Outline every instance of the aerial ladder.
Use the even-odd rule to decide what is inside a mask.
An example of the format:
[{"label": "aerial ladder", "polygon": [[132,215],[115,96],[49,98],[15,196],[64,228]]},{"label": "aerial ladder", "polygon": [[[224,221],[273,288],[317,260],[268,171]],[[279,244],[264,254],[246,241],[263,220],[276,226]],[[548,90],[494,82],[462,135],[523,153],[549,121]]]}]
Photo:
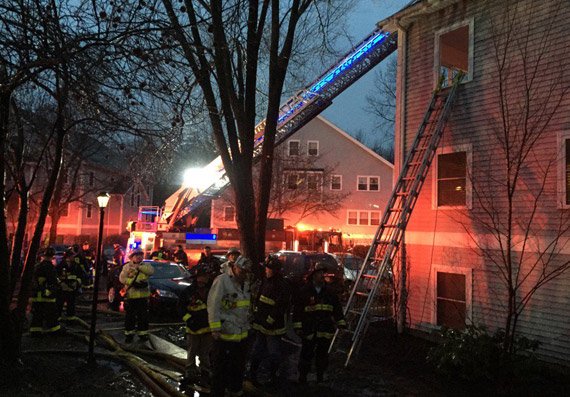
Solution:
[{"label": "aerial ladder", "polygon": [[377,316],[376,310],[379,305],[375,301],[378,290],[392,266],[402,240],[403,235],[435,154],[453,103],[459,85],[463,77],[463,73],[459,71],[450,87],[443,89],[444,79],[440,80],[438,87],[434,92],[414,140],[405,159],[401,172],[388,202],[381,221],[371,245],[358,273],[344,310],[347,328],[337,330],[328,351],[336,350],[346,355],[345,366],[349,364],[351,357],[358,352],[368,326]]},{"label": "aerial ladder", "polygon": [[[337,96],[397,49],[397,34],[376,29],[337,62],[317,79],[295,95],[280,107],[275,142],[276,146],[293,134],[328,107]],[[219,156],[204,168],[204,173],[213,176],[211,185],[199,191],[195,188],[189,187],[183,187],[176,192],[166,201],[159,224],[159,230],[171,230],[176,221],[199,208],[203,204],[218,196],[229,183],[220,155]],[[260,155],[264,136],[266,122],[263,120],[255,127],[254,160]]]}]

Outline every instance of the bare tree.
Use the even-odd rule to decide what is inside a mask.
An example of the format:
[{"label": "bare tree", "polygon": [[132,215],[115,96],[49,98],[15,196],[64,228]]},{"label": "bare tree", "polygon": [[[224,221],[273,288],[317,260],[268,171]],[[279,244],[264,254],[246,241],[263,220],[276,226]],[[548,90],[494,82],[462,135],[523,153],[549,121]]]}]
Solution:
[{"label": "bare tree", "polygon": [[553,133],[553,118],[562,111],[561,103],[568,95],[569,81],[561,62],[570,55],[566,43],[566,36],[555,29],[563,17],[560,8],[565,2],[550,2],[548,6],[528,1],[516,2],[510,1],[500,6],[505,12],[500,12],[493,6],[490,10],[491,33],[497,100],[488,114],[489,129],[492,142],[488,151],[480,152],[480,163],[488,166],[472,173],[471,177],[474,206],[468,223],[462,222],[464,229],[471,237],[476,247],[475,252],[482,257],[503,288],[497,294],[505,297],[505,350],[512,351],[519,319],[538,290],[568,270],[570,263],[561,253],[570,229],[570,216],[567,211],[552,209],[556,194],[552,186],[556,171],[556,153],[543,141]]},{"label": "bare tree", "polygon": [[[308,42],[307,38],[318,34],[321,24],[317,21],[326,21],[326,25],[334,18],[340,16],[332,3],[309,0],[294,0],[286,3],[276,0],[239,0],[225,1],[217,0],[209,2],[186,0],[181,6],[170,0],[162,0],[162,5],[168,21],[163,29],[168,31],[181,47],[182,55],[198,84],[207,109],[212,132],[226,172],[236,194],[236,213],[242,249],[257,263],[264,253],[265,230],[273,175],[273,150],[280,103],[289,64],[296,47]],[[258,114],[260,91],[264,94],[263,101],[266,105],[264,139],[259,163],[261,172],[256,183],[253,176],[254,131]],[[306,27],[303,37],[296,37],[297,29]]]}]

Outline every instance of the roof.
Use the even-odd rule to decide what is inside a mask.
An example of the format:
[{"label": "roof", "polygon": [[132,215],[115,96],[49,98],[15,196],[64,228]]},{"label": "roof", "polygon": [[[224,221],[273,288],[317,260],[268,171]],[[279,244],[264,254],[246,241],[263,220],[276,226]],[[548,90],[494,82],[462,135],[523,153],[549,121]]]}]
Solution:
[{"label": "roof", "polygon": [[330,127],[335,130],[338,134],[346,139],[366,152],[373,157],[382,162],[389,167],[393,169],[394,165],[372,150],[350,135],[341,129],[325,118],[320,115],[315,118],[323,122]]},{"label": "roof", "polygon": [[405,28],[415,21],[426,15],[431,14],[459,1],[460,0],[412,0],[406,6],[396,13],[377,23],[377,26],[382,29],[388,31],[395,31],[401,27]]}]

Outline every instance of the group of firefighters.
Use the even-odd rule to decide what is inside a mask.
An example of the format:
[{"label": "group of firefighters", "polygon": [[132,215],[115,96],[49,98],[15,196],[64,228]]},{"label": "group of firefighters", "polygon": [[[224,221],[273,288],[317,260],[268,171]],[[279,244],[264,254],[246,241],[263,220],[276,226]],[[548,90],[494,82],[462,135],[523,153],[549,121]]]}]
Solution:
[{"label": "group of firefighters", "polygon": [[[325,282],[326,265],[317,263],[308,275],[306,283],[295,294],[291,293],[293,287],[282,275],[281,263],[278,258],[270,256],[263,262],[263,274],[255,281],[252,261],[240,253],[238,249],[232,247],[226,254],[227,261],[222,264],[212,254],[208,246],[200,261],[192,270],[194,280],[179,297],[179,309],[186,326],[188,345],[188,355],[182,387],[197,385],[210,389],[213,396],[223,396],[226,390],[232,395],[241,395],[244,378],[256,386],[260,385],[260,368],[264,368],[269,380],[268,385],[274,388],[282,387],[286,374],[282,367],[283,351],[289,324],[303,342],[298,365],[299,383],[306,383],[313,361],[315,362],[317,382],[322,382],[328,363],[328,347],[337,327],[345,327],[342,309],[338,298]],[[68,318],[75,315],[75,297],[86,277],[79,255],[69,253],[58,266],[53,266],[54,249],[47,248],[35,269],[30,333],[58,332],[60,328],[58,318],[65,302]],[[119,280],[122,286],[120,293],[124,300],[125,315],[125,343],[132,343],[136,334],[142,342],[148,340],[149,328],[148,302],[150,294],[148,280],[155,270],[151,264],[144,261],[143,250],[135,249],[129,253],[128,261],[120,267]],[[182,255],[178,254],[176,262],[182,262]],[[115,247],[118,257],[121,251]],[[122,262],[122,256],[115,259]]]}]

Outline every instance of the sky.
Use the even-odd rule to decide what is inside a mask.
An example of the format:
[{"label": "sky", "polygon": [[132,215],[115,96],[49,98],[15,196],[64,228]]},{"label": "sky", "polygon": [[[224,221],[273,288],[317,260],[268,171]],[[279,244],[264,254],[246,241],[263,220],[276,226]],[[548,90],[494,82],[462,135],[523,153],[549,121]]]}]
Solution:
[{"label": "sky", "polygon": [[[374,118],[364,110],[367,105],[366,96],[373,93],[373,86],[375,71],[382,67],[382,63],[374,68],[335,99],[332,105],[322,113],[323,116],[348,133],[354,135],[359,129],[369,136],[374,136]],[[347,31],[352,37],[352,44],[345,40],[339,43],[337,48],[342,49],[343,53],[348,50],[376,28],[376,23],[393,14],[408,4],[410,0],[353,0],[355,4],[346,27]]]}]

